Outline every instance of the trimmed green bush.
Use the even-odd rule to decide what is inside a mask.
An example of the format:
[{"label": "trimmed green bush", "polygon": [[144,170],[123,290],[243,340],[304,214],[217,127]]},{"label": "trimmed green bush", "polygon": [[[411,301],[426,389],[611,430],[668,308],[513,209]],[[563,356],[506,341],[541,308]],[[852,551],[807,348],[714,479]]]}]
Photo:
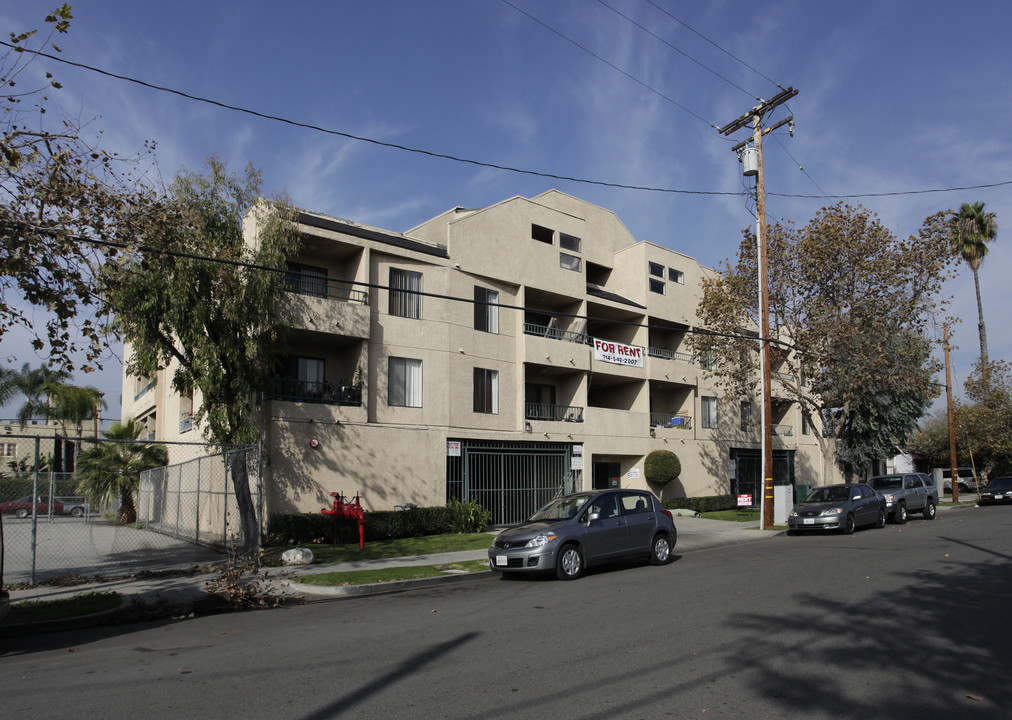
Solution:
[{"label": "trimmed green bush", "polygon": [[648,454],[644,463],[645,475],[648,482],[658,486],[663,486],[679,477],[681,470],[680,460],[675,453],[667,450],[657,450]]},{"label": "trimmed green bush", "polygon": [[670,509],[688,509],[697,512],[706,512],[733,509],[737,509],[737,499],[733,494],[688,498],[679,498],[665,499],[662,503],[665,508]]},{"label": "trimmed green bush", "polygon": [[[348,518],[336,518],[318,513],[274,514],[268,520],[266,544],[271,545],[292,543],[301,545],[315,543],[357,543],[359,539],[358,521]],[[365,512],[365,541],[441,534],[453,532],[453,514],[449,506],[391,511]]]}]

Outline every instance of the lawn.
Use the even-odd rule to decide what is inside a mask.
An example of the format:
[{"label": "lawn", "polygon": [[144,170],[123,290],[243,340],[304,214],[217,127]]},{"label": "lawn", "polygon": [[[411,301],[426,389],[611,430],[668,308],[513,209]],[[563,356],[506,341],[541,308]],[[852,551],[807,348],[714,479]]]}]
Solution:
[{"label": "lawn", "polygon": [[[490,548],[493,535],[488,533],[474,533],[472,534],[448,534],[367,542],[361,550],[357,543],[345,544],[313,544],[305,546],[312,550],[315,563],[320,564],[409,556]],[[263,563],[269,566],[280,566],[280,555],[288,546],[264,547]]]},{"label": "lawn", "polygon": [[734,509],[703,512],[699,514],[700,518],[738,522],[745,522],[756,521],[760,519],[759,508],[750,508],[742,510]]}]

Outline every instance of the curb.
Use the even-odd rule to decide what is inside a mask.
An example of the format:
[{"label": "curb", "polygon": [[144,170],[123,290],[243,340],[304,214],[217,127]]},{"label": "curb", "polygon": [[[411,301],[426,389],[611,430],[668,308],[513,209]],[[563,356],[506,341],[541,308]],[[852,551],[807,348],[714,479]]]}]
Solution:
[{"label": "curb", "polygon": [[292,581],[275,581],[275,585],[302,594],[316,596],[316,599],[354,597],[364,597],[399,592],[410,589],[416,589],[443,584],[453,583],[475,578],[490,576],[494,574],[491,570],[484,570],[436,577],[356,585],[340,586],[326,586],[314,585]]}]

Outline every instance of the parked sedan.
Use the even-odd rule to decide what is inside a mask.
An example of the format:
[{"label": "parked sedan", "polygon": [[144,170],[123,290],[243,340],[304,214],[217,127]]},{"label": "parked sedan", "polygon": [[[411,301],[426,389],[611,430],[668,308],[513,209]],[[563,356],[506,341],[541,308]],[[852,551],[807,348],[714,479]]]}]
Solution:
[{"label": "parked sedan", "polygon": [[[38,496],[35,506],[37,515],[61,515],[68,514],[74,517],[82,517],[86,511],[86,506],[84,502],[66,500],[48,496]],[[19,518],[26,518],[32,514],[33,502],[33,496],[29,495],[16,500],[0,503],[0,513],[12,513]]]},{"label": "parked sedan", "polygon": [[886,501],[880,494],[866,484],[840,484],[816,488],[798,505],[791,512],[788,519],[789,530],[794,532],[805,531],[826,531],[835,530],[851,535],[858,526],[871,525],[880,528],[885,527],[886,515]]},{"label": "parked sedan", "polygon": [[1012,502],[1012,477],[993,478],[981,491],[978,504],[983,505],[987,504]]},{"label": "parked sedan", "polygon": [[519,573],[554,572],[559,579],[570,580],[578,578],[587,568],[609,561],[624,558],[640,558],[659,565],[670,562],[677,535],[672,516],[650,492],[636,490],[598,490],[557,497],[532,515],[526,522],[503,531],[496,536],[488,552],[490,569],[506,574]]}]

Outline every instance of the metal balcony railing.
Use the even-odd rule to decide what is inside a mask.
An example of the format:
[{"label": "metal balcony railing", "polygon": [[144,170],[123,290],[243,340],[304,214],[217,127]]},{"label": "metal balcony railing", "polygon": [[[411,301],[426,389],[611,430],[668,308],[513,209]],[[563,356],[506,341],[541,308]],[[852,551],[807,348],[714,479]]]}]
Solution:
[{"label": "metal balcony railing", "polygon": [[773,424],[772,429],[774,435],[782,436],[786,437],[789,436],[793,436],[793,426],[785,424]]},{"label": "metal balcony railing", "polygon": [[655,357],[665,359],[680,360],[691,364],[695,364],[695,359],[692,354],[670,350],[665,348],[653,347],[648,347],[648,353],[650,357]]},{"label": "metal balcony railing", "polygon": [[288,279],[288,290],[294,293],[309,296],[363,304],[368,304],[368,292],[356,289],[347,282],[333,279],[303,275],[299,276],[290,275]]},{"label": "metal balcony railing", "polygon": [[308,381],[280,378],[275,378],[270,383],[268,388],[264,390],[261,397],[263,401],[271,400],[352,406],[362,406],[362,388],[343,381],[336,383],[321,381]]},{"label": "metal balcony railing", "polygon": [[550,339],[556,339],[583,344],[590,344],[590,339],[586,333],[575,332],[533,323],[524,322],[524,333],[528,335],[546,337]]},{"label": "metal balcony railing", "polygon": [[525,418],[529,420],[542,420],[560,422],[583,422],[583,407],[557,405],[538,403],[531,403],[529,402],[525,404]]},{"label": "metal balcony railing", "polygon": [[689,415],[682,413],[650,413],[650,423],[652,427],[668,427],[678,429],[691,429],[692,419]]},{"label": "metal balcony railing", "polygon": [[192,415],[188,414],[180,418],[179,431],[181,434],[192,430],[193,426],[193,420]]}]

